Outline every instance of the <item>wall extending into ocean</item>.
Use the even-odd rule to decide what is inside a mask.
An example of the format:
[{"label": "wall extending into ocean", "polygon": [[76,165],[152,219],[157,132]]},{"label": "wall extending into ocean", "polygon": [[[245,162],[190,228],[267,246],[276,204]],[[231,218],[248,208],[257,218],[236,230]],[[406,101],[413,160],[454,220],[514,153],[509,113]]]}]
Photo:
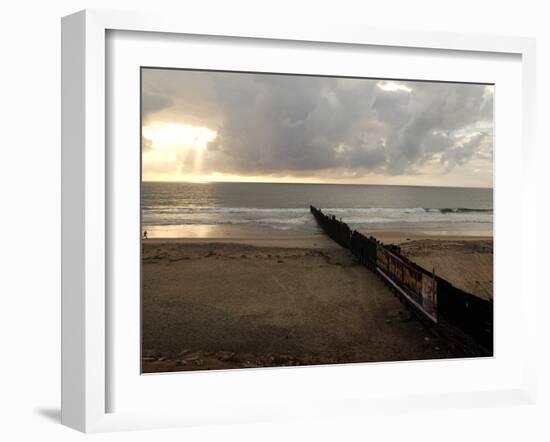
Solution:
[{"label": "wall extending into ocean", "polygon": [[309,209],[319,225],[326,234],[340,245],[350,250],[359,262],[381,277],[407,307],[425,324],[431,328],[433,332],[446,339],[458,354],[472,356],[491,356],[493,352],[493,303],[475,296],[456,287],[446,280],[436,275],[433,270],[423,268],[402,255],[399,246],[385,245],[372,236],[368,237],[352,229],[333,215],[327,215],[312,205]]}]

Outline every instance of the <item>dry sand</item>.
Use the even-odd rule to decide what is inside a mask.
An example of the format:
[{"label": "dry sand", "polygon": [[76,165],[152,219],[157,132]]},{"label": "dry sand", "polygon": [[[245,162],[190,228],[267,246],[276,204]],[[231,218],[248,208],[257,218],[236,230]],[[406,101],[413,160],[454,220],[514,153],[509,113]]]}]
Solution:
[{"label": "dry sand", "polygon": [[[143,300],[142,304],[143,372],[157,372],[225,368],[428,359],[455,356],[419,322],[410,315],[398,300],[376,275],[356,263],[350,253],[323,235],[292,238],[214,240],[184,239],[148,240],[143,242]],[[436,261],[436,271],[460,287],[468,289],[466,282],[475,273],[478,281],[492,281],[492,242],[460,239],[432,242],[426,238],[415,240],[406,234],[393,239],[402,244],[404,252],[422,265],[430,266]],[[489,286],[483,282],[479,295],[488,297]]]},{"label": "dry sand", "polygon": [[400,246],[402,254],[423,267],[430,270],[434,269],[436,274],[447,280],[457,287],[486,300],[493,300],[493,238],[489,236],[446,235],[436,236],[415,232],[384,230],[386,231],[362,232],[368,234],[372,234],[381,241],[387,244],[395,244]]},{"label": "dry sand", "polygon": [[401,250],[403,254],[426,269],[434,269],[436,274],[447,280],[457,287],[488,301],[493,299],[493,239],[480,239],[476,240],[468,239],[443,240],[431,239],[401,242]]}]

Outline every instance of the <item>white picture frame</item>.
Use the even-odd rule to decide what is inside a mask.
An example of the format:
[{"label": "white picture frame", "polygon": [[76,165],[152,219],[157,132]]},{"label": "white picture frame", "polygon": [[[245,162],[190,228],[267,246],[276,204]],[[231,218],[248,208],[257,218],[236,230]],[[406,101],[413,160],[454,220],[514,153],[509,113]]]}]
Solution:
[{"label": "white picture frame", "polygon": [[411,409],[449,408],[533,402],[536,393],[534,351],[528,343],[520,364],[525,368],[520,383],[514,381],[502,388],[485,391],[479,389],[461,393],[431,392],[425,395],[345,398],[335,401],[334,396],[291,404],[287,407],[259,405],[253,413],[249,403],[226,415],[200,410],[191,415],[183,411],[153,411],[109,412],[108,395],[112,386],[108,375],[111,356],[107,337],[111,314],[107,297],[109,231],[106,227],[110,211],[106,122],[108,117],[106,71],[107,55],[106,34],[111,31],[132,31],[170,34],[248,38],[290,42],[337,43],[343,45],[366,45],[384,48],[424,49],[473,52],[481,56],[485,53],[512,54],[521,57],[521,134],[522,186],[521,281],[523,315],[520,319],[526,336],[534,336],[536,280],[530,276],[526,257],[533,252],[535,213],[535,177],[530,172],[534,166],[535,46],[533,39],[408,31],[395,31],[314,24],[300,27],[281,23],[212,22],[199,20],[181,24],[177,17],[138,13],[86,10],[63,18],[62,23],[62,413],[62,424],[86,432],[193,425],[213,422],[238,422],[318,415],[360,414],[382,409],[389,412]]}]

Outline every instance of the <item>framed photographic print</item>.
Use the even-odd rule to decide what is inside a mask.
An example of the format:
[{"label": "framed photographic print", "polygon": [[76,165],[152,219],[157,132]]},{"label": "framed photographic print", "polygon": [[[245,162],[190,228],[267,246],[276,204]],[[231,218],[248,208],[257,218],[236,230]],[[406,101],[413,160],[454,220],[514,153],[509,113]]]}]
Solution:
[{"label": "framed photographic print", "polygon": [[[535,388],[531,352],[535,283],[527,266],[534,215],[529,205],[533,96],[533,41],[526,39],[310,26],[303,28],[197,22],[183,26],[170,17],[88,10],[63,19],[63,387],[62,422],[85,432],[361,413],[421,408],[459,407],[531,402]],[[511,177],[518,163],[524,168],[521,177]]]},{"label": "framed photographic print", "polygon": [[450,358],[493,355],[493,85],[318,76],[169,69],[141,67],[142,196],[141,323],[143,373]]}]

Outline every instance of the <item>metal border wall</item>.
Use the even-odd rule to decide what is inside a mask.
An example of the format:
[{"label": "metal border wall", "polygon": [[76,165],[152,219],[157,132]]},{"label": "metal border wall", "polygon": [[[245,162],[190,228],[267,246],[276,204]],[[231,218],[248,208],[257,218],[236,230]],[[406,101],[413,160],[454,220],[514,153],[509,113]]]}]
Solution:
[{"label": "metal border wall", "polygon": [[310,211],[323,231],[341,246],[350,250],[358,261],[381,277],[396,293],[404,304],[424,323],[433,327],[436,332],[447,339],[462,352],[474,356],[487,356],[493,354],[493,302],[482,299],[453,286],[450,282],[436,275],[434,271],[425,269],[402,255],[398,246],[385,245],[372,236],[368,237],[352,229],[346,224],[332,215],[325,215],[321,210],[310,205]]}]

